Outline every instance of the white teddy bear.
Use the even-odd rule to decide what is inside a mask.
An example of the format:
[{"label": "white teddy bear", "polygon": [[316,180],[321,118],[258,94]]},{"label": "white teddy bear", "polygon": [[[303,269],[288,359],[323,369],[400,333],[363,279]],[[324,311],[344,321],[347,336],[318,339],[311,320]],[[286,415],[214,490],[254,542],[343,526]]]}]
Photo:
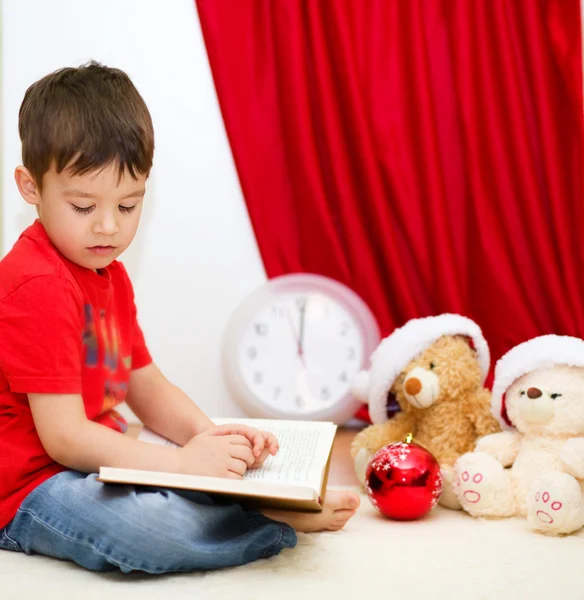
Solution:
[{"label": "white teddy bear", "polygon": [[492,399],[494,410],[517,429],[485,436],[478,440],[475,452],[465,454],[457,460],[455,492],[465,511],[476,517],[505,517],[524,515],[532,529],[549,534],[568,534],[579,530],[584,524],[584,340],[566,336],[547,335],[532,339],[511,349],[496,365]]}]

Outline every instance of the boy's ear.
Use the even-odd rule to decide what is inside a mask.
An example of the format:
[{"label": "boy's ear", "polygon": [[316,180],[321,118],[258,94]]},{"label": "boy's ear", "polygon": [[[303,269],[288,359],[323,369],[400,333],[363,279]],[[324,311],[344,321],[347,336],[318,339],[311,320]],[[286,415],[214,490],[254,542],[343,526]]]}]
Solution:
[{"label": "boy's ear", "polygon": [[21,165],[16,168],[14,173],[15,181],[22,196],[27,203],[34,205],[39,205],[41,198],[40,193],[36,184],[31,174],[27,168]]}]

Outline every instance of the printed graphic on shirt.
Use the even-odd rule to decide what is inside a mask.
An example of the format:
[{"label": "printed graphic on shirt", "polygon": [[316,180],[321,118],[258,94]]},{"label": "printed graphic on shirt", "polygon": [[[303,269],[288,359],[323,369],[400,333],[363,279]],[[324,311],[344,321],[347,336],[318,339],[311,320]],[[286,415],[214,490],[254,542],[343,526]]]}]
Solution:
[{"label": "printed graphic on shirt", "polygon": [[125,419],[116,411],[112,410],[110,414],[110,417],[115,424],[116,424],[118,428],[122,433],[126,433],[127,429],[128,429],[128,425]]},{"label": "printed graphic on shirt", "polygon": [[98,341],[95,321],[91,304],[86,304],[84,308],[85,310],[85,327],[83,335],[83,341],[85,349],[85,364],[89,367],[96,367],[98,364]]},{"label": "printed graphic on shirt", "polygon": [[106,321],[105,311],[103,309],[100,315],[102,322],[102,326],[105,333],[106,351],[105,361],[110,370],[115,372],[118,367],[118,361],[120,357],[120,339],[119,330],[115,321],[113,320]]},{"label": "printed graphic on shirt", "polygon": [[[88,303],[85,307],[85,329],[83,337],[85,348],[85,363],[87,367],[93,368],[102,367],[105,377],[103,395],[103,403],[101,415],[111,410],[125,400],[128,386],[126,381],[118,381],[120,354],[120,335],[115,319],[109,318],[105,310],[100,308],[99,321],[95,319],[93,306]],[[100,365],[98,348],[100,339],[103,349],[103,358]],[[127,360],[124,356],[123,362],[125,369]]]}]

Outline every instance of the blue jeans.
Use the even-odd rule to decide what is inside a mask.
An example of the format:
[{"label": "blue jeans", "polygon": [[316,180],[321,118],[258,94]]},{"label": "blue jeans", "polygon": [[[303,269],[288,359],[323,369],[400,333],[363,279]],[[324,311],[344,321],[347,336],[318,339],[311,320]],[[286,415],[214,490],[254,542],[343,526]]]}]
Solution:
[{"label": "blue jeans", "polygon": [[244,564],[278,554],[284,548],[295,547],[297,540],[295,531],[289,525],[269,519],[257,511],[247,509],[226,499],[197,492],[147,487],[104,485],[96,480],[96,476],[72,471],[65,471],[54,476],[40,485],[25,499],[14,518],[0,533],[0,548],[32,554],[41,554],[71,561],[93,571],[109,571],[118,569],[124,572],[136,570],[155,574],[220,568]]}]

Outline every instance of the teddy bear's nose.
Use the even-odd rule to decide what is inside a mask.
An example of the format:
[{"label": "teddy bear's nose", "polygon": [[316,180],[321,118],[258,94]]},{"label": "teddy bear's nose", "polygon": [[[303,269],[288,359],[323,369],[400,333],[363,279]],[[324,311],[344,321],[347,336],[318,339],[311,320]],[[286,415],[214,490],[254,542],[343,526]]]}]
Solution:
[{"label": "teddy bear's nose", "polygon": [[534,399],[538,398],[542,396],[542,392],[539,388],[532,387],[527,390],[527,395],[530,399]]},{"label": "teddy bear's nose", "polygon": [[405,384],[405,390],[408,395],[414,396],[418,394],[422,388],[422,384],[419,379],[414,377],[407,380]]}]

